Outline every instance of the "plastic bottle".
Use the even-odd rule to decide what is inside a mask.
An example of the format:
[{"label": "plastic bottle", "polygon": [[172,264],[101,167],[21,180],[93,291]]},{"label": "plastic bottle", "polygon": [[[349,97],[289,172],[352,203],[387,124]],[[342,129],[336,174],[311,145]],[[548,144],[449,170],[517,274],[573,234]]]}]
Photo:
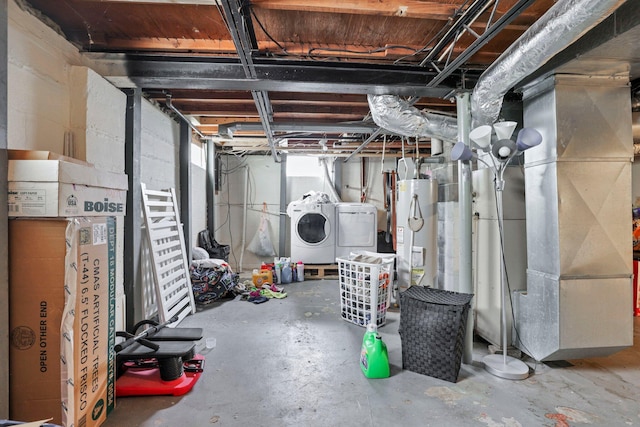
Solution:
[{"label": "plastic bottle", "polygon": [[388,378],[390,375],[387,347],[377,332],[377,328],[375,324],[370,323],[367,327],[367,331],[364,335],[360,359],[360,366],[363,373],[367,378]]},{"label": "plastic bottle", "polygon": [[285,263],[282,267],[281,276],[281,283],[286,284],[291,283],[292,279],[292,272],[291,268],[290,263]]},{"label": "plastic bottle", "polygon": [[304,263],[303,265],[302,261],[298,261],[297,266],[296,264],[297,276],[297,281],[300,282],[304,281]]},{"label": "plastic bottle", "polygon": [[252,280],[253,284],[259,289],[263,284],[273,284],[273,278],[271,270],[260,270],[254,269],[253,271]]},{"label": "plastic bottle", "polygon": [[275,277],[274,280],[277,284],[281,284],[282,283],[281,276],[281,265],[278,263],[277,262],[274,266]]}]

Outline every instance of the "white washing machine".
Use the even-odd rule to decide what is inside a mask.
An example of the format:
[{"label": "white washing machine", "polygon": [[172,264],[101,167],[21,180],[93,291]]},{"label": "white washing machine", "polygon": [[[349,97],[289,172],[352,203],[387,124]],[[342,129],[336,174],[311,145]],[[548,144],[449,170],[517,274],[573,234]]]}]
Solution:
[{"label": "white washing machine", "polygon": [[377,252],[377,210],[374,205],[365,203],[345,203],[336,203],[336,219],[337,223],[336,242],[336,257],[347,258],[351,252],[364,251]]},{"label": "white washing machine", "polygon": [[287,212],[291,219],[291,242],[290,253],[292,262],[301,261],[306,264],[326,264],[335,262],[335,203],[304,202],[304,200],[291,202],[288,207]]}]

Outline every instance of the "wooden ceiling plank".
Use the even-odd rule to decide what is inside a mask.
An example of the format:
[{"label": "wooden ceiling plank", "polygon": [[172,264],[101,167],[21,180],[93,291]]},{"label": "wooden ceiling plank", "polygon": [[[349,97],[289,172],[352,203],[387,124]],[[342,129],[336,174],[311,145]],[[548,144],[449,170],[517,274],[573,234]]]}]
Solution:
[{"label": "wooden ceiling plank", "polygon": [[94,3],[128,3],[133,4],[137,3],[142,4],[171,4],[194,5],[204,5],[209,6],[216,5],[220,5],[220,0],[80,0],[81,2]]},{"label": "wooden ceiling plank", "polygon": [[388,1],[366,0],[337,1],[331,0],[252,0],[252,6],[267,9],[309,12],[342,13],[347,14],[386,16],[398,16],[425,19],[447,19],[454,14],[460,6],[456,4],[415,0],[396,0]]},{"label": "wooden ceiling plank", "polygon": [[304,106],[317,106],[322,107],[329,106],[329,107],[333,106],[343,108],[351,107],[354,108],[368,108],[368,104],[366,100],[363,102],[351,102],[329,101],[307,100],[299,99],[301,100],[293,99],[279,99],[277,100],[271,99],[271,104],[274,106],[281,105]]},{"label": "wooden ceiling plank", "polygon": [[240,105],[251,106],[256,105],[254,101],[250,99],[237,99],[227,98],[223,99],[209,98],[189,98],[177,97],[173,96],[171,101],[175,104],[197,104],[195,103],[202,104],[221,105],[225,106],[232,105]]},{"label": "wooden ceiling plank", "polygon": [[260,123],[259,118],[243,117],[235,117],[231,118],[227,117],[208,117],[204,116],[199,118],[199,122],[204,126],[212,125],[217,125],[233,123],[239,122],[248,123]]},{"label": "wooden ceiling plank", "polygon": [[354,121],[361,121],[363,116],[360,114],[336,114],[324,113],[320,114],[316,113],[294,112],[278,113],[274,112],[274,120],[290,120],[294,119],[299,120],[331,121],[335,122]]},{"label": "wooden ceiling plank", "polygon": [[140,38],[124,39],[109,37],[104,37],[99,41],[91,46],[93,49],[98,48],[107,48],[111,50],[117,49],[130,50],[159,51],[188,51],[207,52],[221,54],[236,54],[236,49],[232,40],[191,39],[185,38]]}]

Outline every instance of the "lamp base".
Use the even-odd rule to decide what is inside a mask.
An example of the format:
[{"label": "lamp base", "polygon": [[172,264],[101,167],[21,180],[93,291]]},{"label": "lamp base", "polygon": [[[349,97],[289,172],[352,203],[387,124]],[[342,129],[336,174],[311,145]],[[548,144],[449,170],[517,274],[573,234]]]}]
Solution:
[{"label": "lamp base", "polygon": [[519,380],[526,379],[529,375],[529,366],[520,360],[506,355],[506,362],[504,354],[492,354],[484,357],[483,362],[485,366],[485,370],[495,376],[506,379],[515,380]]}]

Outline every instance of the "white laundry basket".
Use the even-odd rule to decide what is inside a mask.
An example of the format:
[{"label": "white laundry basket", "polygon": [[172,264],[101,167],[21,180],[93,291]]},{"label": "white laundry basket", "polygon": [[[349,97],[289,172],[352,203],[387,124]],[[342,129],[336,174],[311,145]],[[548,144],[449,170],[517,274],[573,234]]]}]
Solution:
[{"label": "white laundry basket", "polygon": [[[337,258],[340,287],[341,317],[346,321],[365,327],[375,318],[377,327],[382,326],[386,323],[386,314],[390,301],[393,276],[394,255],[369,252],[362,252],[357,254],[352,254],[349,259]],[[366,256],[364,260],[373,262],[356,261],[363,258],[358,255]]]}]

